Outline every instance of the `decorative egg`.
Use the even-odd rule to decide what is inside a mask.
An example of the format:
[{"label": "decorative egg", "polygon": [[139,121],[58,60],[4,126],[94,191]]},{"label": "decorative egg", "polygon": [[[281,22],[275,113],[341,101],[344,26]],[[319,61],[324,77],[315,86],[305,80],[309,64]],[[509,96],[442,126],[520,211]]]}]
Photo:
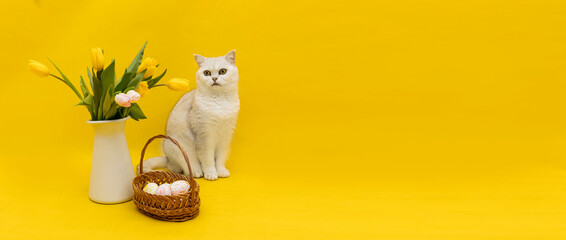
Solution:
[{"label": "decorative egg", "polygon": [[156,191],[156,195],[171,195],[171,185],[167,183],[164,183],[159,186]]},{"label": "decorative egg", "polygon": [[158,188],[158,185],[155,183],[151,182],[147,184],[143,189],[143,191],[151,194],[155,194]]},{"label": "decorative egg", "polygon": [[190,183],[184,180],[179,180],[174,182],[171,185],[171,191],[172,195],[177,195],[187,193],[190,189]]}]

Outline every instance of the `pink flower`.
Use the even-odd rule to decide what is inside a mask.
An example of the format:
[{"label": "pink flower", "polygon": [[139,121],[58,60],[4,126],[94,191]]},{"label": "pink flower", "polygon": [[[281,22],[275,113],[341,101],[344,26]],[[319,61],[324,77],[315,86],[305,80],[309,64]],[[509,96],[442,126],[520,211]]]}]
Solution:
[{"label": "pink flower", "polygon": [[115,96],[115,100],[117,104],[123,107],[129,107],[131,106],[132,98],[129,96],[123,93],[119,93],[119,94]]},{"label": "pink flower", "polygon": [[131,90],[127,92],[126,95],[131,98],[131,102],[133,103],[136,103],[141,97],[141,95],[137,92],[133,90]]}]

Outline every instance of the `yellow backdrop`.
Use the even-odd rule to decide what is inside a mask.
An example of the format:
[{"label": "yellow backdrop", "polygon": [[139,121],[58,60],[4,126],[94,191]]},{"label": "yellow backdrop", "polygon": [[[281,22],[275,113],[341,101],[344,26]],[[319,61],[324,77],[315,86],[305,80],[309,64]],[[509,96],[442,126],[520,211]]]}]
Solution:
[{"label": "yellow backdrop", "polygon": [[[223,1],[68,1],[29,0],[0,2],[1,83],[0,90],[0,232],[3,239],[137,239],[141,237],[171,239],[564,239],[566,234],[566,169],[564,92],[566,88],[566,2],[556,0],[510,1],[500,0],[458,1],[413,0],[409,1]],[[55,61],[76,84],[89,64],[89,52],[92,47],[104,48],[107,59],[117,58],[117,72],[122,72],[145,41],[150,41],[145,54],[154,58],[168,71],[164,81],[176,76],[193,80],[196,67],[192,53],[215,57],[237,48],[237,62],[240,72],[241,111],[229,164],[233,177],[212,182],[201,180],[202,215],[185,223],[160,222],[139,214],[132,202],[116,205],[101,205],[90,202],[87,195],[93,132],[86,122],[89,113],[81,107],[71,107],[77,102],[71,90],[54,79],[40,79],[27,70],[27,59]],[[163,133],[168,113],[182,94],[157,87],[139,102],[149,119],[138,122],[130,120],[125,128],[133,162],[137,165],[143,143],[152,135]],[[159,155],[159,147],[155,144],[150,154]]]}]

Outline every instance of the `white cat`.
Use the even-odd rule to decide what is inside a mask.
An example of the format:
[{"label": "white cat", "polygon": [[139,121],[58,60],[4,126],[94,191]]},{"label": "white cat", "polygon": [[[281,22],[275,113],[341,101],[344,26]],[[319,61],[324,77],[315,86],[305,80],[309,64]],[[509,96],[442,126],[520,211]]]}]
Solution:
[{"label": "white cat", "polygon": [[[166,129],[167,135],[177,140],[186,151],[189,159],[194,177],[203,177],[208,180],[215,180],[219,177],[229,177],[230,173],[225,166],[229,153],[233,135],[237,120],[240,104],[238,93],[238,83],[239,79],[238,70],[235,64],[235,51],[230,51],[226,56],[212,58],[208,58],[195,54],[194,56],[199,68],[196,74],[197,88],[182,97],[170,113]],[[166,156],[148,159],[144,163],[144,172],[159,168],[166,168],[170,171],[188,175],[188,168],[179,149],[169,141],[164,141],[163,150]]]}]

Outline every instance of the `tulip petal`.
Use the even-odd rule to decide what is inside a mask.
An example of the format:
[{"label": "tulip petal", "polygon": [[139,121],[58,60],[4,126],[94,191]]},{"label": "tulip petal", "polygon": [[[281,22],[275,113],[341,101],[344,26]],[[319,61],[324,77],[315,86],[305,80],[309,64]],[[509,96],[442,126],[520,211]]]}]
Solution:
[{"label": "tulip petal", "polygon": [[37,75],[41,77],[45,77],[49,76],[49,70],[46,66],[39,62],[33,60],[29,60],[28,66],[29,66],[30,71]]},{"label": "tulip petal", "polygon": [[170,81],[166,84],[169,89],[176,91],[186,91],[190,90],[190,85],[188,80],[178,78],[174,78],[170,80],[168,80]]}]

